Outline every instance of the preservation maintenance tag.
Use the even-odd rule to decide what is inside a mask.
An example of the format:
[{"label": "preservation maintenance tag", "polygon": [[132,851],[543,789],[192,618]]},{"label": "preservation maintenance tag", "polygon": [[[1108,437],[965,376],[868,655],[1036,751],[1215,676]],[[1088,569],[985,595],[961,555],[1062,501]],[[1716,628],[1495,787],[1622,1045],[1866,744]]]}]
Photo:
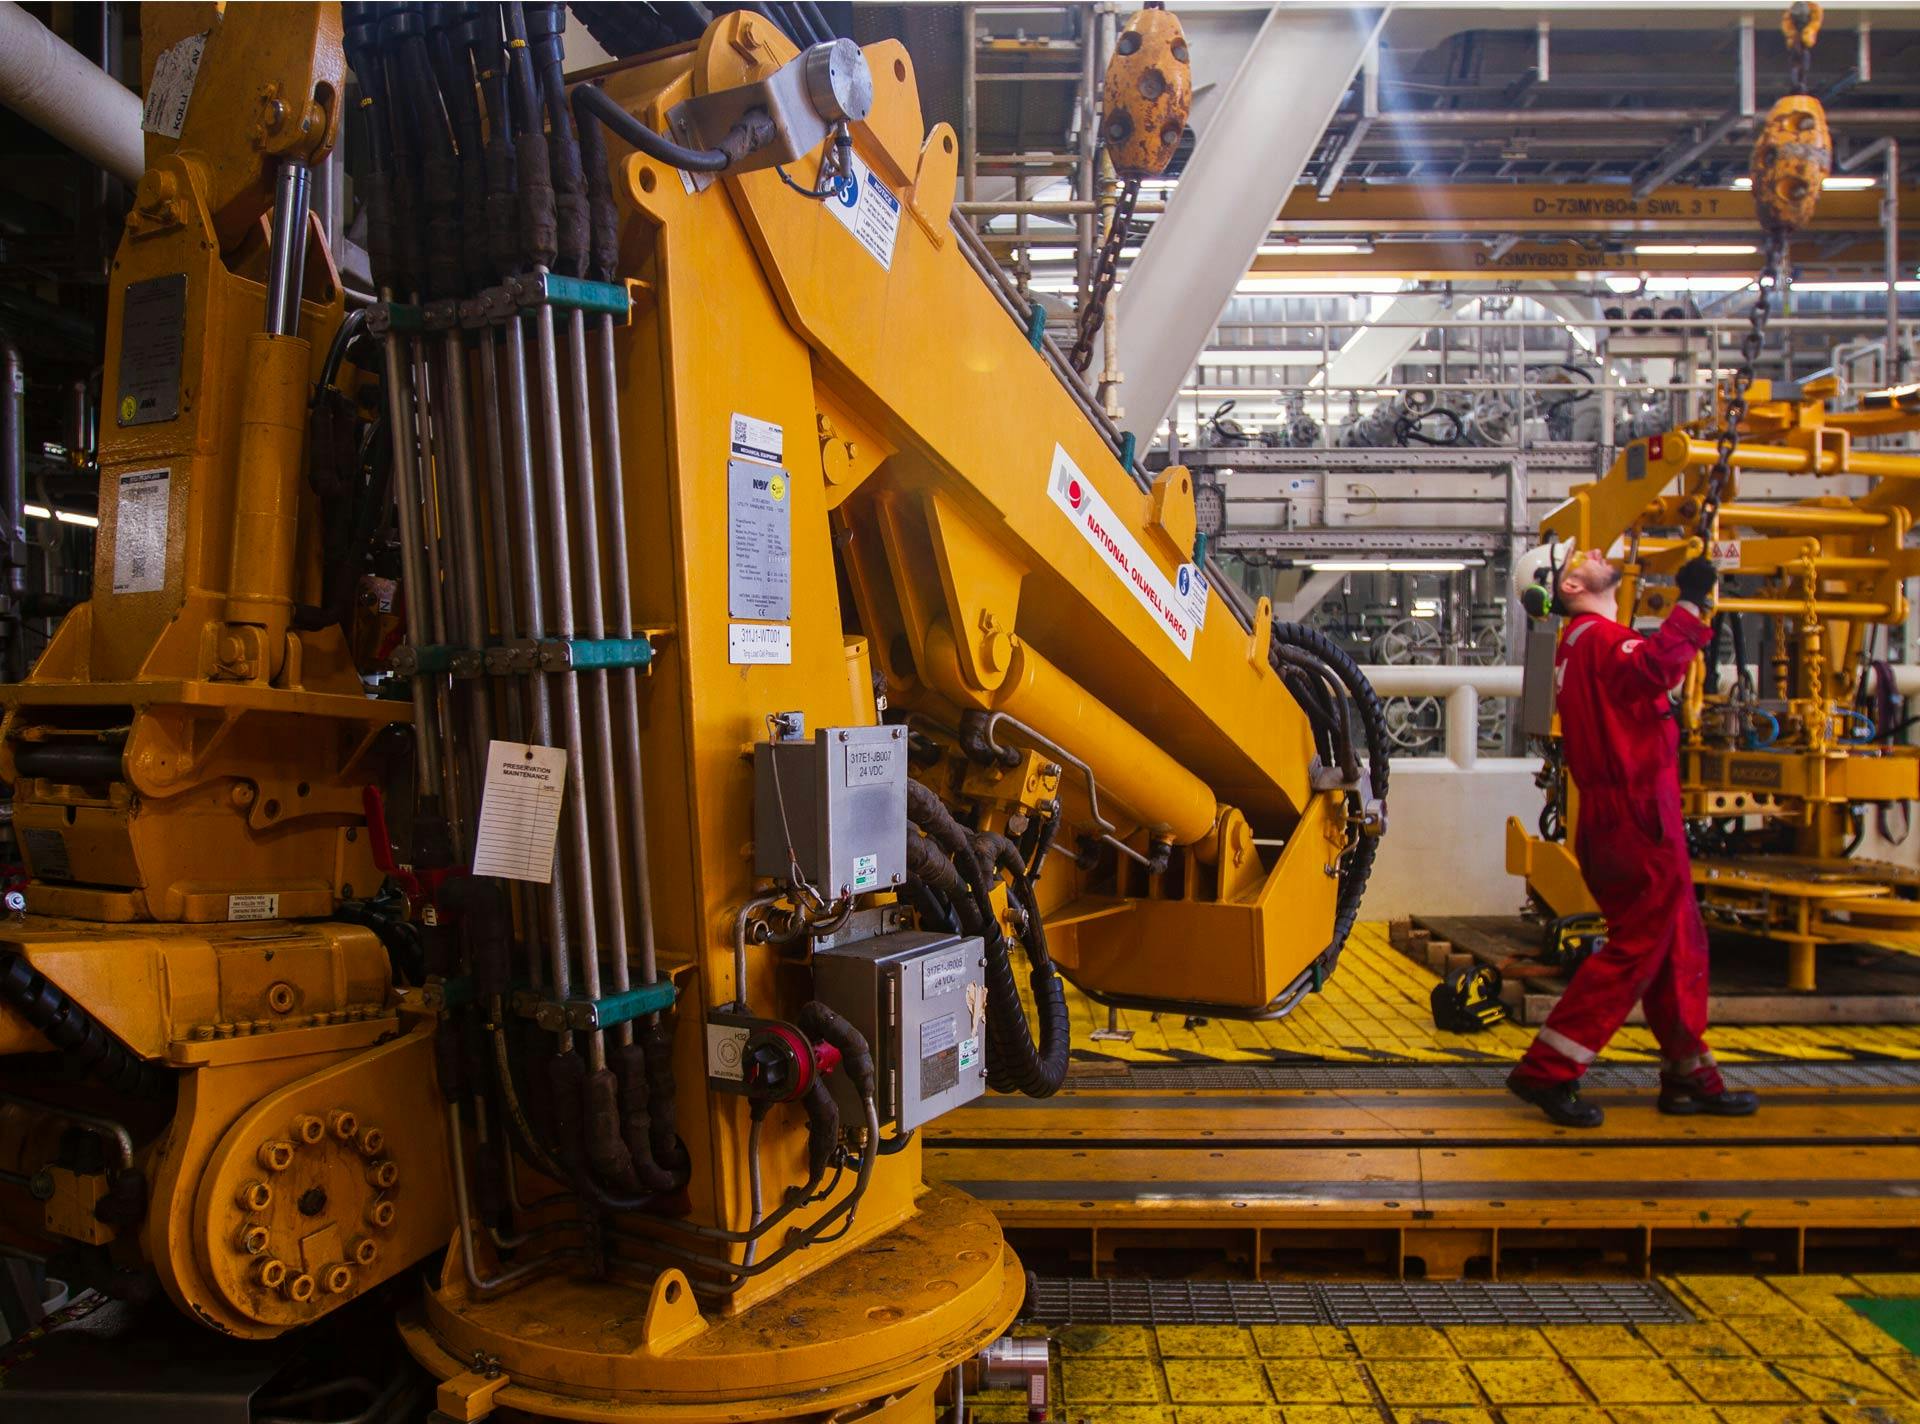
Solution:
[{"label": "preservation maintenance tag", "polygon": [[568,758],[564,748],[493,740],[489,743],[472,873],[537,883],[551,883],[557,827],[562,805]]}]

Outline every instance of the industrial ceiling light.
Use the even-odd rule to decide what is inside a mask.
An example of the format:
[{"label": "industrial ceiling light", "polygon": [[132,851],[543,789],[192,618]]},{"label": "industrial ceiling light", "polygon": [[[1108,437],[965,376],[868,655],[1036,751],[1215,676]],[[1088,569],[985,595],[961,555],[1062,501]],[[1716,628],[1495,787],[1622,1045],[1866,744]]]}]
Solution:
[{"label": "industrial ceiling light", "polygon": [[1648,255],[1703,256],[1716,255],[1751,255],[1757,253],[1758,248],[1751,244],[1690,244],[1642,243],[1634,245],[1632,250],[1637,254]]},{"label": "industrial ceiling light", "polygon": [[1482,565],[1484,560],[1472,559],[1328,560],[1315,560],[1306,565],[1311,572],[1359,573],[1374,573],[1459,572]]},{"label": "industrial ceiling light", "polygon": [[[1860,190],[1877,186],[1879,180],[1873,177],[1858,175],[1834,175],[1826,178],[1823,183],[1823,190]],[[1751,177],[1736,177],[1732,182],[1731,187],[1737,190],[1751,190]]]}]

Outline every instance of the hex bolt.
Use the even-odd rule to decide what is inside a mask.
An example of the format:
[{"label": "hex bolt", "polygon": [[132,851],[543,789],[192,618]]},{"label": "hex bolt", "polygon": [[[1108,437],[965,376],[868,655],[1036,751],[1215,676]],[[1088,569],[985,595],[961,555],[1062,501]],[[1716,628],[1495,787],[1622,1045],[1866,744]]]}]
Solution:
[{"label": "hex bolt", "polygon": [[270,1206],[273,1196],[271,1187],[264,1181],[256,1179],[244,1183],[235,1196],[243,1210],[254,1211],[264,1211]]},{"label": "hex bolt", "polygon": [[382,1190],[390,1189],[397,1184],[399,1173],[397,1164],[388,1159],[381,1159],[370,1164],[367,1174],[367,1180],[374,1186]]},{"label": "hex bolt", "polygon": [[301,1143],[309,1146],[317,1144],[322,1140],[325,1134],[325,1125],[319,1117],[312,1114],[301,1114],[295,1118],[293,1126],[294,1134]]},{"label": "hex bolt", "polygon": [[290,1299],[297,1303],[304,1303],[312,1299],[316,1290],[316,1283],[310,1274],[303,1273],[292,1276],[286,1283],[286,1293]]},{"label": "hex bolt", "polygon": [[362,1236],[354,1239],[349,1248],[349,1253],[354,1261],[363,1268],[372,1266],[378,1255],[378,1244],[370,1237]]},{"label": "hex bolt", "polygon": [[358,1125],[356,1116],[349,1110],[335,1110],[330,1114],[329,1123],[332,1131],[336,1137],[343,1141],[351,1141],[357,1135]]},{"label": "hex bolt", "polygon": [[380,1197],[370,1204],[366,1217],[372,1226],[381,1229],[391,1227],[395,1219],[396,1209],[392,1201]]},{"label": "hex bolt", "polygon": [[270,1236],[266,1226],[255,1224],[245,1228],[241,1235],[240,1242],[242,1249],[249,1255],[257,1256],[263,1253],[270,1243]]},{"label": "hex bolt", "polygon": [[358,1148],[362,1155],[369,1157],[377,1157],[384,1148],[384,1132],[376,1127],[368,1127],[359,1134]]},{"label": "hex bolt", "polygon": [[328,1267],[324,1274],[324,1284],[328,1293],[336,1295],[344,1293],[352,1283],[353,1273],[350,1267],[343,1263],[338,1263]]},{"label": "hex bolt", "polygon": [[294,1158],[294,1148],[292,1143],[279,1139],[264,1141],[258,1151],[258,1160],[263,1167],[270,1172],[278,1173],[290,1167]]},{"label": "hex bolt", "polygon": [[255,1276],[260,1285],[271,1290],[279,1290],[287,1278],[287,1266],[278,1259],[269,1257],[259,1261],[255,1268]]}]

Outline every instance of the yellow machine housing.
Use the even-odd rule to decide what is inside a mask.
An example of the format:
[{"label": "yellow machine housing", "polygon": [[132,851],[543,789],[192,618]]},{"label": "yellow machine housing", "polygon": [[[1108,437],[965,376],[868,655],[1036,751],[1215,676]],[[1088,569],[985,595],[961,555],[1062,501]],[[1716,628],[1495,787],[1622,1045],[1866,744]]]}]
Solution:
[{"label": "yellow machine housing", "polygon": [[[755,878],[754,748],[785,713],[815,728],[897,727],[920,785],[986,835],[1054,817],[1060,834],[1034,888],[1055,961],[1092,992],[1225,1014],[1279,1014],[1325,979],[1353,913],[1348,870],[1382,819],[1351,774],[1322,763],[1314,726],[1275,669],[1269,606],[1243,607],[1196,564],[1192,481],[1181,467],[1144,481],[1123,444],[1010,313],[953,205],[959,145],[947,124],[925,125],[908,52],[891,40],[865,47],[872,107],[846,127],[859,182],[884,194],[891,219],[855,225],[764,166],[697,179],[606,135],[626,321],[609,324],[617,420],[587,429],[587,367],[552,363],[550,410],[504,436],[596,494],[625,469],[617,522],[633,552],[627,620],[650,648],[637,688],[640,763],[614,753],[564,794],[611,809],[585,842],[629,866],[624,891],[580,897],[563,834],[558,882],[514,885],[515,989],[488,998],[463,947],[409,985],[372,931],[333,918],[392,874],[414,893],[413,929],[437,946],[486,929],[372,844],[365,790],[406,778],[405,737],[438,738],[461,846],[470,846],[484,739],[521,726],[528,689],[573,677],[551,628],[537,651],[503,637],[513,545],[553,534],[449,483],[501,442],[499,363],[580,341],[579,312],[475,306],[462,326],[402,328],[409,303],[383,302],[388,381],[417,382],[390,407],[419,421],[420,520],[451,551],[469,517],[487,539],[485,597],[463,600],[451,554],[434,592],[487,630],[488,676],[415,657],[411,703],[366,695],[341,633],[301,626],[317,577],[305,407],[344,305],[316,225],[296,334],[261,334],[263,235],[279,159],[320,160],[336,136],[344,73],[337,6],[233,4],[216,13],[183,137],[157,147],[114,267],[114,331],[137,284],[185,272],[179,412],[171,420],[105,422],[97,587],[8,703],[3,752],[33,873],[25,917],[0,934],[0,970],[71,1008],[153,1093],[134,1102],[114,1083],[30,1094],[30,1055],[65,1044],[0,997],[0,1084],[31,1101],[0,1109],[0,1165],[31,1174],[64,1111],[123,1121],[150,1200],[136,1230],[87,1214],[119,1177],[64,1186],[59,1211],[0,1185],[0,1227],[11,1239],[83,1241],[154,1269],[180,1308],[235,1336],[272,1337],[441,1252],[438,1282],[401,1321],[408,1349],[440,1378],[443,1414],[469,1420],[499,1409],[570,1419],[931,1421],[938,1381],[1006,1328],[1023,1294],[1021,1267],[983,1205],[924,1180],[918,1139],[849,1122],[837,1174],[724,1290],[690,1240],[745,1265],[738,1235],[809,1180],[810,1124],[794,1101],[760,1110],[716,1085],[712,1027],[747,1007],[774,1025],[802,1017],[814,968],[801,896]],[[644,1202],[608,1209],[550,1161],[525,1038],[596,1044],[609,996],[542,986],[542,917],[557,901],[581,923],[622,924],[574,960],[678,1001],[654,1016],[687,1167],[682,1186]],[[765,17],[731,11],[698,41],[588,76],[656,133],[682,103],[768,82],[799,52]],[[741,416],[784,438],[762,493],[787,505],[793,599],[785,619],[730,610],[729,446]],[[168,470],[164,585],[126,591],[135,490],[124,475]],[[840,889],[846,916],[891,925],[907,913],[894,885]],[[619,586],[606,539],[578,544],[563,581],[593,560]],[[815,182],[832,140],[786,164],[795,185]],[[845,1224],[804,1249],[779,1249],[839,1211]],[[1025,913],[998,891],[991,910],[1012,933]],[[743,657],[741,647],[777,634],[781,656]],[[109,391],[127,352],[118,335],[106,353]],[[89,768],[84,778],[28,774],[33,765]],[[590,735],[597,681],[579,675]]]}]

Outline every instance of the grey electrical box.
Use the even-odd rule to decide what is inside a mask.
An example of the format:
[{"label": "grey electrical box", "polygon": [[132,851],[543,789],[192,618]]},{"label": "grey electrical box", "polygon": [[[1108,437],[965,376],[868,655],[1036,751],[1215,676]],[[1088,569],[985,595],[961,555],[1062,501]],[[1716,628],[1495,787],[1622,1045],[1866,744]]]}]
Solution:
[{"label": "grey electrical box", "polygon": [[1521,731],[1530,738],[1551,736],[1555,702],[1555,665],[1558,645],[1559,619],[1530,623],[1524,631],[1523,684],[1521,703]]},{"label": "grey electrical box", "polygon": [[755,795],[754,822],[755,874],[790,882],[789,847],[807,881],[826,898],[891,889],[905,881],[907,745],[904,728],[893,726],[822,728],[811,738],[758,743],[754,749]]},{"label": "grey electrical box", "polygon": [[[903,1133],[982,1095],[985,1090],[986,995],[983,940],[921,931],[900,931],[815,951],[815,997],[843,1016],[866,1037],[877,1066],[880,1121],[893,1121]],[[849,1074],[840,1071],[829,1078],[847,1121],[857,1121],[860,1109]]]}]

